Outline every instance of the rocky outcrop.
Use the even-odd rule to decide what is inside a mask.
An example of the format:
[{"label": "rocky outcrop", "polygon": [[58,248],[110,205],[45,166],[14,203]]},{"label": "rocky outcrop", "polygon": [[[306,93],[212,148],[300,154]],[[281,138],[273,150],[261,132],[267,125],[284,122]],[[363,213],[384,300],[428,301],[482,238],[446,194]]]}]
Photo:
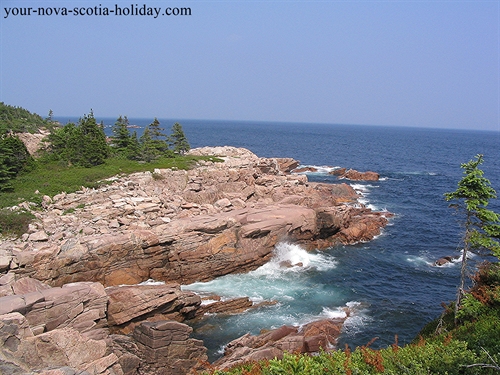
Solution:
[{"label": "rocky outcrop", "polygon": [[[100,283],[90,282],[81,282],[83,283],[68,284],[61,287],[43,289],[22,294],[5,296],[0,299],[0,315],[14,313],[20,313],[25,317],[33,334],[39,334],[60,328],[71,327],[83,335],[91,338],[102,337],[107,334],[106,310],[107,306],[107,298],[104,288]],[[12,285],[20,284],[21,280]]]},{"label": "rocky outcrop", "polygon": [[223,369],[251,361],[269,360],[275,358],[282,359],[285,352],[292,353],[317,353],[322,349],[326,351],[334,348],[341,331],[345,318],[340,318],[335,320],[326,319],[313,322],[302,327],[284,326],[255,336],[247,334],[231,342],[225,347],[224,356],[214,363],[218,368]]},{"label": "rocky outcrop", "polygon": [[443,266],[447,264],[452,263],[455,261],[456,261],[462,257],[460,256],[444,256],[444,257],[437,259],[434,263],[435,266]]},{"label": "rocky outcrop", "polygon": [[[219,155],[224,162],[202,162],[190,171],[160,170],[112,178],[101,188],[41,197],[43,211],[32,211],[37,218],[21,238],[0,243],[0,371],[19,375],[34,370],[41,374],[105,374],[109,375],[184,374],[206,361],[206,350],[201,342],[190,338],[191,329],[181,322],[208,313],[238,313],[254,306],[248,297],[202,305],[199,295],[181,291],[179,284],[208,280],[230,273],[251,271],[269,261],[276,244],[281,241],[296,242],[309,249],[371,240],[386,225],[389,214],[372,211],[358,204],[356,191],[346,184],[310,183],[305,175],[288,174],[299,165],[296,160],[259,158],[248,150],[228,147],[193,149],[196,155]],[[248,359],[269,358],[284,350],[310,352],[334,343],[340,321],[320,323],[322,328],[285,328],[257,339],[235,342],[229,346],[226,363],[235,363],[238,357]],[[31,209],[28,202],[11,209]],[[150,279],[165,282],[139,284]],[[299,267],[301,264],[284,264],[283,267]]]},{"label": "rocky outcrop", "polygon": [[355,170],[351,169],[349,169],[343,174],[338,177],[341,178],[358,181],[360,180],[369,181],[378,181],[380,177],[378,173],[370,171],[364,172],[359,172]]},{"label": "rocky outcrop", "polygon": [[47,129],[42,128],[43,129],[39,129],[38,133],[17,133],[16,135],[25,145],[28,151],[31,155],[35,155],[39,149],[46,146],[46,142],[42,140],[51,133]]},{"label": "rocky outcrop", "polygon": [[185,324],[173,321],[163,321],[161,322],[151,322],[143,323],[134,329],[133,335],[138,347],[139,351],[146,354],[142,356],[141,371],[142,374],[162,374],[183,375],[191,371],[202,370],[208,358],[206,354],[207,349],[203,346],[203,342],[189,337],[193,329]]},{"label": "rocky outcrop", "polygon": [[328,173],[328,174],[337,176],[341,176],[345,174],[346,172],[346,168],[336,168]]},{"label": "rocky outcrop", "polygon": [[354,206],[358,194],[347,184],[309,183],[306,176],[285,174],[280,168],[289,169],[295,164],[288,160],[280,163],[277,159],[259,158],[247,150],[224,147],[193,150],[197,154],[226,153],[223,163],[205,162],[190,171],[159,170],[113,179],[112,184],[98,189],[83,189],[76,193],[58,195],[44,198],[46,211],[34,213],[38,218],[21,240],[8,241],[0,246],[0,256],[4,270],[32,277],[55,287],[74,282],[93,280],[108,286],[139,283],[148,279],[187,284],[196,281],[209,280],[225,274],[253,270],[268,261],[276,244],[280,241],[298,242],[308,248],[325,248],[339,243],[346,244],[369,240],[378,234],[387,221],[386,214]]},{"label": "rocky outcrop", "polygon": [[0,315],[0,368],[4,374],[27,374],[39,370],[43,373],[50,371],[58,371],[63,374],[72,374],[79,373],[86,374],[119,375],[123,374],[116,355],[106,353],[107,345],[103,340],[95,340],[87,337],[74,328],[55,329],[38,335],[34,335],[26,318],[18,312]]},{"label": "rocky outcrop", "polygon": [[[13,291],[19,290],[19,286],[24,286],[25,294],[14,294],[0,298],[0,367],[5,373],[24,374],[33,371],[59,371],[63,374],[72,373],[114,375],[128,374],[137,375],[157,373],[174,374],[185,374],[192,368],[197,368],[206,361],[206,349],[200,341],[189,338],[192,328],[179,322],[194,315],[201,302],[200,297],[189,292],[181,292],[179,285],[142,285],[104,288],[101,284],[88,282],[71,284],[53,288],[29,279],[20,279],[10,285]],[[110,331],[122,333],[133,333],[133,336],[109,335]],[[158,369],[165,366],[169,369],[165,372]]]},{"label": "rocky outcrop", "polygon": [[253,302],[247,297],[241,297],[222,301],[222,300],[211,302],[213,303],[202,304],[199,308],[196,313],[197,316],[202,316],[206,314],[236,314],[244,312],[250,308],[255,307]]},{"label": "rocky outcrop", "polygon": [[106,292],[108,296],[108,322],[112,331],[127,334],[133,331],[137,324],[146,321],[174,320],[181,322],[187,319],[193,318],[201,304],[201,298],[194,293],[181,291],[180,285],[170,285],[161,284],[157,285],[145,285],[119,286],[106,288]]}]

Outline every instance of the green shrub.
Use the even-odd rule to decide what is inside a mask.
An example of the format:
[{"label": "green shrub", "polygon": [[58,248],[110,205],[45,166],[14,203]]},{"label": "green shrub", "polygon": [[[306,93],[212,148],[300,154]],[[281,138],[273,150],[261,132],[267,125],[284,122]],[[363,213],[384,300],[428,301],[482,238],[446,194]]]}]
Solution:
[{"label": "green shrub", "polygon": [[27,232],[29,223],[35,218],[31,213],[24,211],[13,211],[6,209],[0,209],[0,233],[5,236],[11,236],[20,237],[23,233]]}]

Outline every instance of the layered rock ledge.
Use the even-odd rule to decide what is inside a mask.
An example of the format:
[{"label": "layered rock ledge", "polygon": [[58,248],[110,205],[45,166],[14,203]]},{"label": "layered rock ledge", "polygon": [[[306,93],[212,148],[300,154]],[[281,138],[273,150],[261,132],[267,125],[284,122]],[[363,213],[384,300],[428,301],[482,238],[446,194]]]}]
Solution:
[{"label": "layered rock ledge", "polygon": [[[230,273],[250,271],[266,263],[271,257],[275,245],[282,241],[294,242],[311,249],[372,240],[387,223],[388,213],[374,212],[358,203],[356,192],[347,184],[310,183],[305,175],[289,174],[299,163],[292,159],[259,158],[248,150],[229,147],[193,149],[196,155],[219,155],[224,162],[203,162],[189,171],[164,169],[115,177],[98,189],[82,189],[75,193],[43,197],[43,211],[33,211],[37,219],[20,239],[1,241],[0,251],[0,356],[6,364],[2,371],[15,374],[35,369],[40,373],[56,368],[60,372],[46,372],[52,374],[184,374],[207,359],[202,342],[189,338],[190,328],[182,322],[206,312],[221,311],[221,305],[201,309],[201,298],[191,293],[181,291],[179,285],[208,280]],[[150,279],[165,282],[161,285],[135,285]],[[236,301],[237,306],[247,306],[245,301]],[[158,370],[157,363],[169,370]],[[29,203],[19,205],[29,209]]]}]

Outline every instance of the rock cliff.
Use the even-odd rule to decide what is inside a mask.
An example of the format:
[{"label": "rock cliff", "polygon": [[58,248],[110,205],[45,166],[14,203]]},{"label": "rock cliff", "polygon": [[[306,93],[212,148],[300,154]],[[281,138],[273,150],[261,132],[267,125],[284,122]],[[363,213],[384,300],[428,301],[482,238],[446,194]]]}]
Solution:
[{"label": "rock cliff", "polygon": [[[190,328],[181,322],[201,315],[203,311],[220,311],[220,305],[201,309],[200,297],[181,291],[179,285],[212,279],[225,274],[253,270],[268,261],[276,244],[282,241],[296,242],[309,249],[371,240],[387,222],[387,213],[374,212],[357,203],[357,194],[349,185],[312,183],[303,175],[289,174],[298,164],[296,160],[259,158],[248,150],[229,147],[193,149],[196,155],[219,155],[224,162],[202,162],[190,171],[164,170],[114,177],[97,189],[82,189],[75,193],[43,197],[43,211],[33,211],[37,219],[20,239],[3,241],[0,245],[0,343],[4,343],[0,354],[13,374],[32,369],[65,368],[59,373],[120,374],[182,374],[206,360],[206,350],[200,342],[189,338]],[[150,279],[165,283],[158,285],[136,285]],[[92,354],[73,357],[69,354],[86,350]],[[169,370],[158,372],[157,363]],[[166,357],[173,356],[178,359],[172,362]]]}]

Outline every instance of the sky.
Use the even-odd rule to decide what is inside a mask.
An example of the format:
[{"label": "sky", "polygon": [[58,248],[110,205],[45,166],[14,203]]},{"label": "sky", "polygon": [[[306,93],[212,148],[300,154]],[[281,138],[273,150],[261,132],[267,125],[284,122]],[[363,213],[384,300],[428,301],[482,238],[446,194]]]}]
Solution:
[{"label": "sky", "polygon": [[[500,1],[218,1],[187,1],[79,0],[47,1],[0,0],[0,100],[6,104],[23,107],[45,117],[51,109],[55,116],[82,116],[92,109],[96,117],[163,118],[294,122],[451,128],[500,131]],[[161,8],[159,17],[124,14],[150,8]],[[167,8],[190,8],[190,15],[164,15]],[[61,15],[64,7],[98,15]],[[53,15],[38,15],[38,7]],[[105,15],[106,9],[123,13]],[[31,7],[30,15],[22,15]]]}]

